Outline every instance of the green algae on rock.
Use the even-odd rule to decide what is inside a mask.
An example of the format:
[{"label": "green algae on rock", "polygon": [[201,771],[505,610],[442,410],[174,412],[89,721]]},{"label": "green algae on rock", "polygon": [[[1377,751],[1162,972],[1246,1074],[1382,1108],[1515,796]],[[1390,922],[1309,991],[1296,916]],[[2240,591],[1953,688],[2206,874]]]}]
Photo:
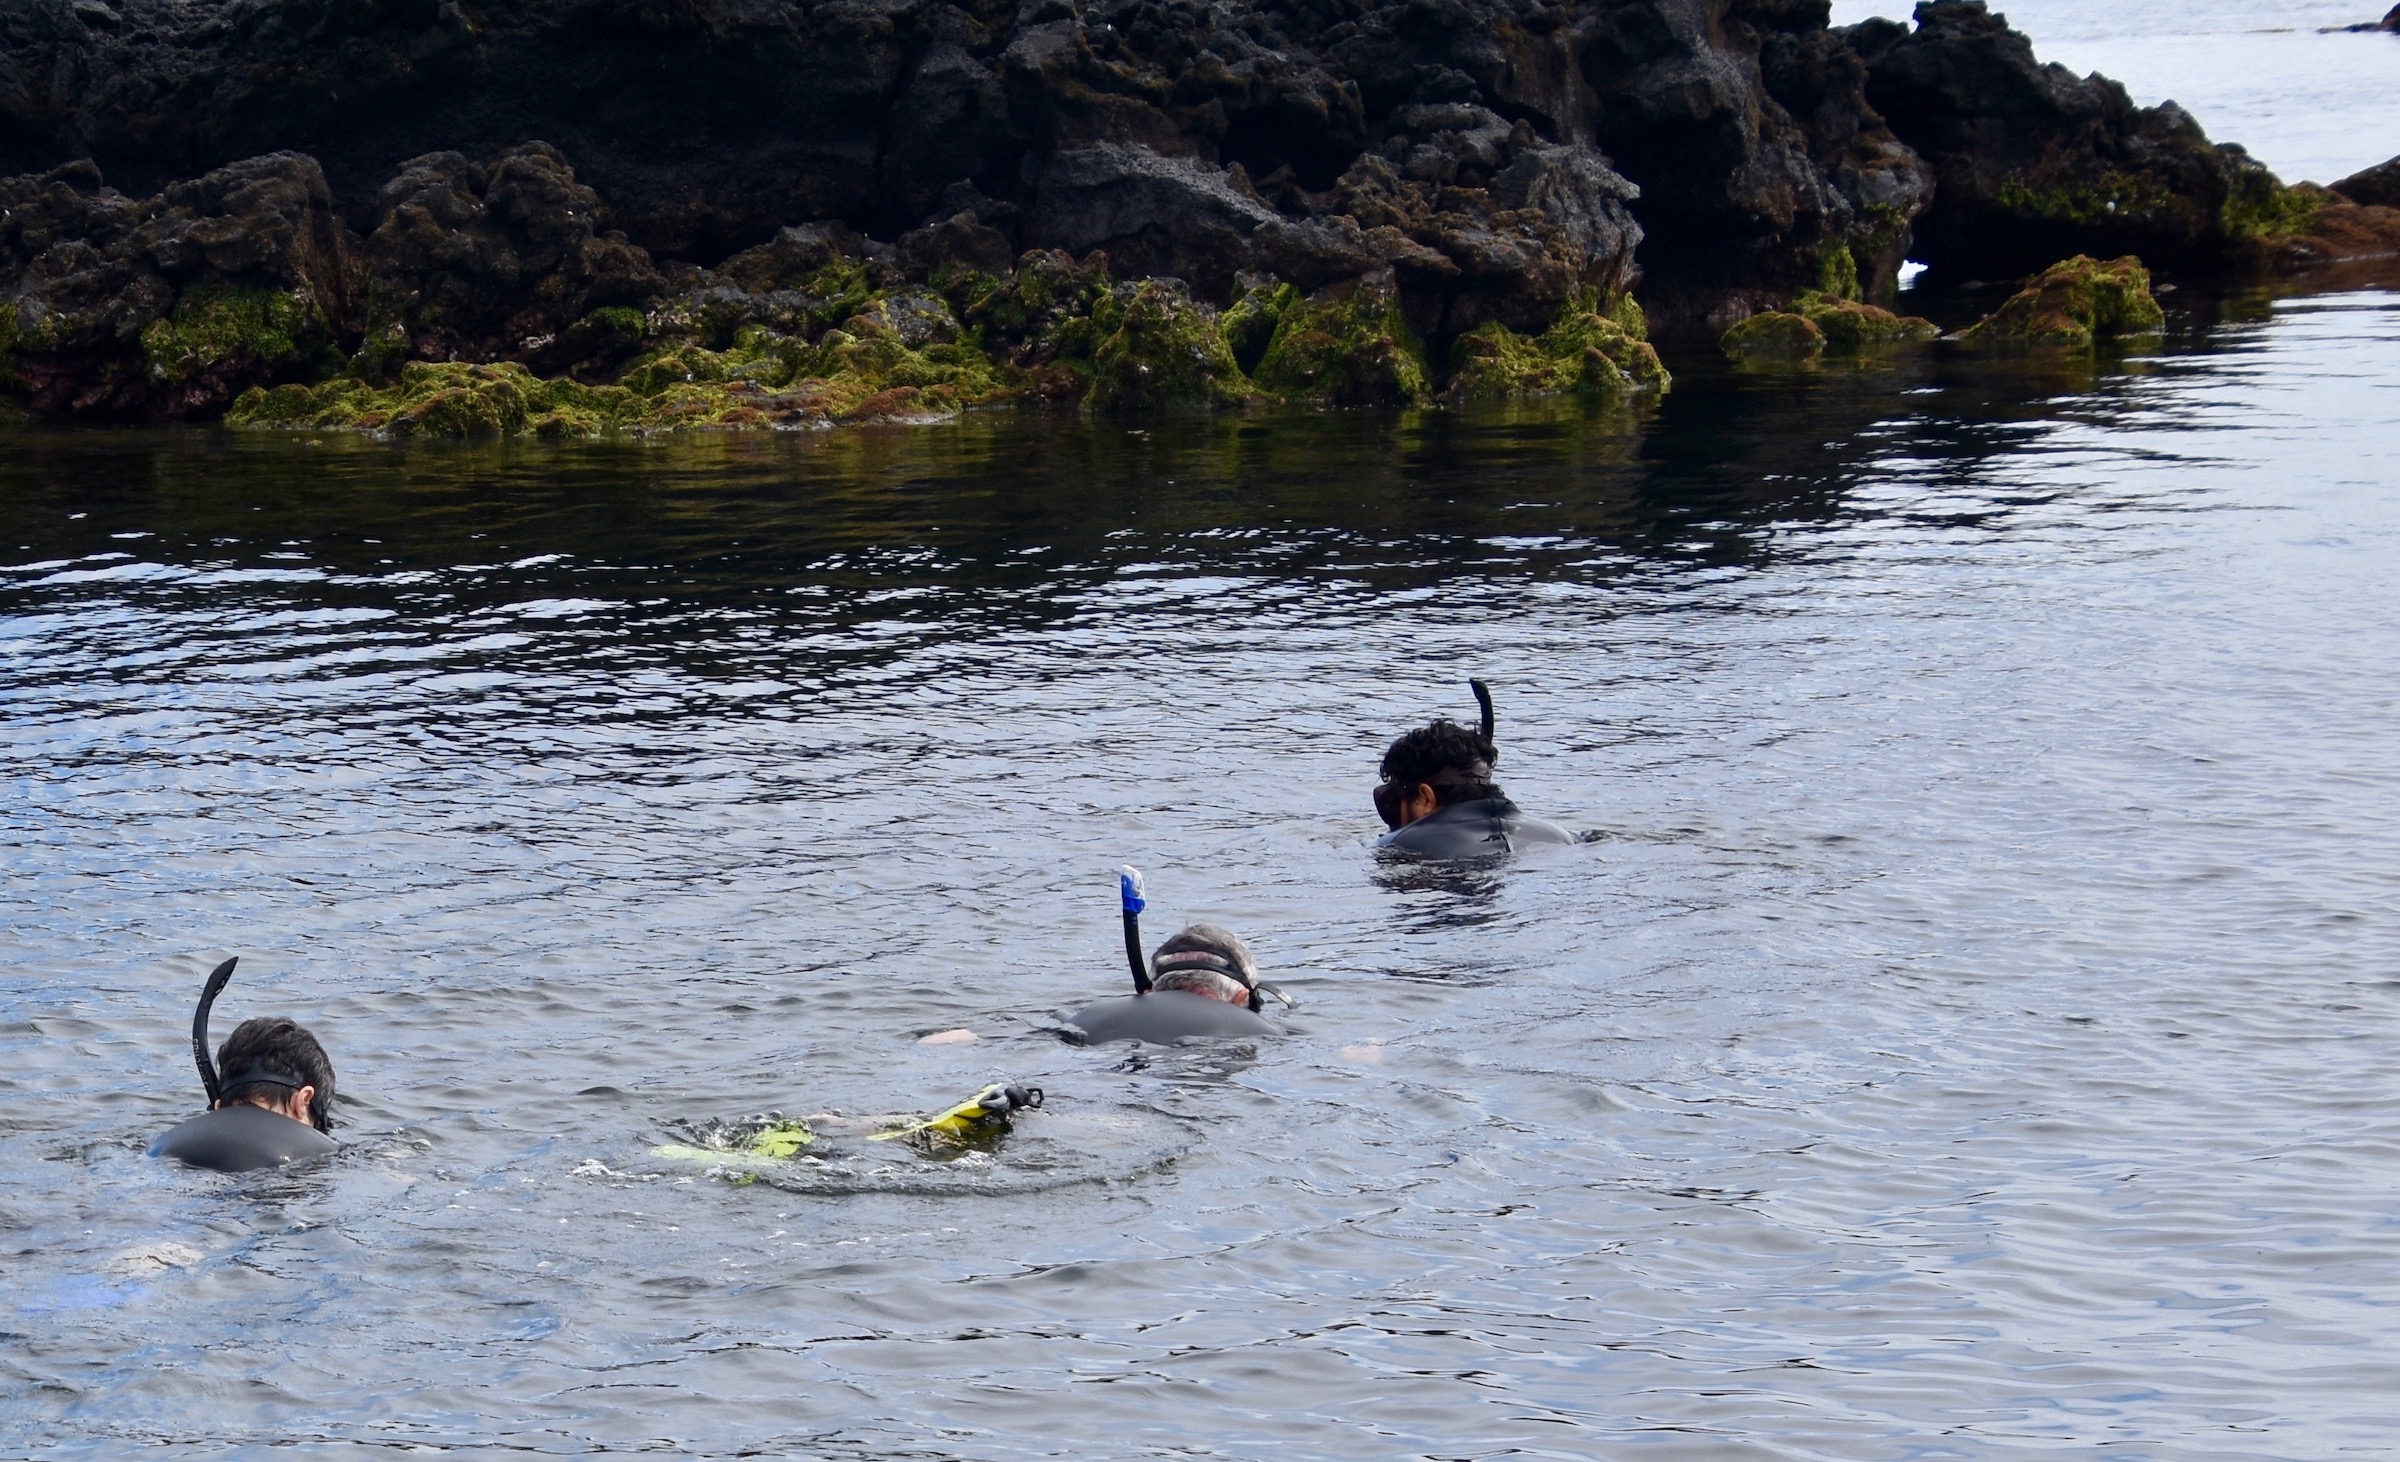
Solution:
[{"label": "green algae on rock", "polygon": [[1457,401],[1578,391],[1610,397],[1666,389],[1672,381],[1646,337],[1646,325],[1630,294],[1622,297],[1613,315],[1601,313],[1596,296],[1582,295],[1570,301],[1552,327],[1536,338],[1522,335],[1493,320],[1465,333],[1453,343],[1448,395]]},{"label": "green algae on rock", "polygon": [[1283,317],[1304,298],[1296,286],[1269,278],[1254,278],[1244,281],[1242,292],[1219,317],[1219,328],[1238,365],[1246,372],[1257,371]]},{"label": "green algae on rock", "polygon": [[1389,270],[1318,291],[1283,311],[1254,377],[1265,393],[1288,402],[1333,405],[1422,405],[1430,398],[1423,346],[1401,315],[1399,295]]},{"label": "green algae on rock", "polygon": [[333,346],[334,332],[322,309],[304,292],[203,285],[186,292],[171,313],[153,320],[141,331],[140,344],[152,378],[173,386],[203,374],[230,370],[252,375],[281,373],[312,362],[337,370],[344,362]]},{"label": "green algae on rock", "polygon": [[2105,263],[2080,254],[2049,267],[1985,319],[1961,333],[1960,341],[1973,345],[2092,350],[2100,340],[2157,332],[2165,318],[2150,289],[2150,275],[2139,259],[2129,255]]},{"label": "green algae on rock", "polygon": [[1900,315],[1887,309],[1850,299],[1809,292],[1794,301],[1793,311],[1811,321],[1824,336],[1827,349],[1840,354],[1857,354],[1875,347],[1927,342],[1939,338],[1940,328],[1925,318]]},{"label": "green algae on rock", "polygon": [[1180,281],[1153,278],[1133,287],[1121,308],[1116,328],[1096,346],[1092,358],[1093,376],[1086,404],[1097,410],[1133,411],[1245,404],[1259,395],[1243,372],[1224,336],[1217,312],[1193,301]]},{"label": "green algae on rock", "polygon": [[410,363],[393,387],[377,387],[353,378],[245,392],[226,415],[227,425],[250,429],[301,428],[353,430],[391,436],[500,437],[524,435],[557,438],[717,429],[802,429],[842,422],[940,420],[973,403],[951,382],[918,383],[844,373],[833,378],[804,377],[783,385],[740,374],[724,365],[725,353],[684,379],[648,378],[646,391],[538,377],[519,364]]},{"label": "green algae on rock", "polygon": [[1754,314],[1725,332],[1720,339],[1721,348],[1736,360],[1788,363],[1814,363],[1826,350],[1827,338],[1823,329],[1806,315],[1785,311],[1764,311]]}]

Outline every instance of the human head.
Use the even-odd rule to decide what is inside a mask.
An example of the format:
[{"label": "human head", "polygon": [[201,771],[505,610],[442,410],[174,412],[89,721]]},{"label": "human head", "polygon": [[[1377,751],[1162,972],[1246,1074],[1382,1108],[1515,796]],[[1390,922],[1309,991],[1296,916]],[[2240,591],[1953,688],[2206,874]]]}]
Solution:
[{"label": "human head", "polygon": [[312,1033],[286,1017],[258,1017],[243,1022],[223,1041],[215,1063],[222,1076],[217,1105],[221,1108],[243,1103],[260,1106],[309,1123],[322,1132],[330,1132],[330,1109],[334,1092],[334,1072],[326,1052]]},{"label": "human head", "polygon": [[1258,978],[1256,961],[1244,941],[1230,931],[1210,924],[1193,924],[1162,944],[1151,959],[1153,989],[1182,991],[1246,1007],[1251,1006]]},{"label": "human head", "polygon": [[1380,767],[1382,782],[1374,791],[1377,808],[1387,826],[1396,829],[1430,815],[1440,807],[1500,795],[1492,776],[1498,753],[1489,735],[1444,718],[1402,735],[1387,749]]}]

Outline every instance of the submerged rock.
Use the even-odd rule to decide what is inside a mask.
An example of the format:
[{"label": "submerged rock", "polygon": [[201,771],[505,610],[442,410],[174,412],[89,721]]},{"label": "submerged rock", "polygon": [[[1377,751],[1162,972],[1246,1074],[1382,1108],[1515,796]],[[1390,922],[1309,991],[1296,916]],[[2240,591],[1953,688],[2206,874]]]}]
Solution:
[{"label": "submerged rock", "polygon": [[1789,311],[1760,311],[1725,332],[1719,341],[1723,350],[1735,359],[1802,363],[1813,362],[1824,353],[1827,343],[1825,332],[1807,316]]},{"label": "submerged rock", "polygon": [[2099,341],[2153,333],[2163,328],[2164,316],[2150,289],[2150,276],[2139,259],[2128,256],[2103,263],[2086,255],[2061,261],[2042,272],[1992,314],[1960,334],[1961,342],[1974,345],[2000,345],[2090,350]]},{"label": "submerged rock", "polygon": [[1927,318],[1900,315],[1880,307],[1817,292],[1804,293],[1795,303],[1794,310],[1815,325],[1824,337],[1828,349],[1841,354],[1855,354],[1878,347],[1928,342],[1940,337],[1940,328]]}]

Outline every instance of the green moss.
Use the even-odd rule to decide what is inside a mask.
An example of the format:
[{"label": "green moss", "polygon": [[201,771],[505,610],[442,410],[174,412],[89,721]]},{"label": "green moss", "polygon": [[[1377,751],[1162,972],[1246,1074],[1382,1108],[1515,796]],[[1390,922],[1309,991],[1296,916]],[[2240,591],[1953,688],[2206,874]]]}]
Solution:
[{"label": "green moss", "polygon": [[1919,317],[1902,316],[1879,307],[1811,292],[1798,296],[1792,310],[1819,327],[1828,348],[1839,354],[1854,354],[1876,347],[1933,341],[1941,332],[1933,322]]},{"label": "green moss", "polygon": [[2129,255],[2106,263],[2080,255],[2051,266],[1985,319],[1961,334],[1962,341],[1978,345],[2004,345],[2090,350],[2101,340],[2154,332],[2162,328],[2165,318],[2150,289],[2150,276],[2138,259]]},{"label": "green moss", "polygon": [[1153,279],[1134,287],[1119,313],[1116,328],[1096,346],[1092,357],[1093,377],[1085,403],[1098,411],[1130,411],[1237,405],[1256,399],[1257,393],[1239,366],[1213,312],[1191,300],[1179,284]]},{"label": "green moss", "polygon": [[1813,293],[1832,300],[1855,301],[1860,298],[1860,280],[1855,256],[1847,241],[1827,245],[1818,255]]},{"label": "green moss", "polygon": [[1220,316],[1220,330],[1238,365],[1245,371],[1254,371],[1260,365],[1283,316],[1302,301],[1302,295],[1295,285],[1270,279],[1249,285]]},{"label": "green moss", "polygon": [[2089,227],[2105,223],[2126,224],[2160,219],[2185,212],[2184,202],[2174,191],[2149,174],[2109,170],[2095,177],[2037,180],[2021,176],[2005,180],[1995,194],[1996,201],[2006,210],[2040,220]]},{"label": "green moss", "polygon": [[306,428],[364,430],[399,436],[482,437],[514,435],[527,432],[591,435],[623,424],[638,398],[618,387],[588,387],[569,380],[541,380],[517,364],[413,363],[404,367],[396,385],[381,388],[347,376],[313,386],[293,385],[246,391],[226,414],[227,424],[239,428]]},{"label": "green moss", "polygon": [[1620,295],[1606,316],[1632,340],[1647,342],[1650,338],[1645,312],[1631,293],[1627,292]]},{"label": "green moss", "polygon": [[[1623,301],[1607,314],[1600,313],[1598,299],[1588,295],[1570,299],[1551,328],[1538,337],[1527,337],[1491,321],[1464,334],[1453,344],[1448,395],[1457,400],[1506,398],[1574,391],[1611,398],[1667,388],[1671,380],[1652,346],[1626,328]],[[1631,318],[1647,331],[1636,307]]]},{"label": "green moss", "polygon": [[1910,229],[1910,215],[1890,204],[1871,204],[1847,239],[1856,284],[1853,290],[1842,297],[1864,301],[1872,297],[1887,297],[1895,289],[1897,269],[1903,260]]},{"label": "green moss", "polygon": [[1822,355],[1826,346],[1826,333],[1813,321],[1802,314],[1766,310],[1752,316],[1725,332],[1719,342],[1726,353],[1738,359],[1749,361],[1812,362]]},{"label": "green moss", "polygon": [[989,314],[998,298],[1007,288],[1002,279],[972,267],[953,264],[943,264],[935,267],[927,276],[927,285],[947,302],[955,315],[963,322],[972,322]]},{"label": "green moss", "polygon": [[858,335],[831,329],[816,346],[753,326],[742,329],[723,352],[683,342],[643,355],[615,385],[591,386],[568,379],[543,380],[517,364],[408,363],[389,387],[346,376],[315,387],[295,386],[245,392],[226,417],[235,427],[352,429],[398,436],[480,437],[528,435],[555,438],[703,429],[761,428],[871,419],[927,419],[1012,393],[1011,373],[971,344],[934,345],[913,352],[887,331]]},{"label": "green moss", "polygon": [[217,370],[272,373],[299,365],[328,346],[332,331],[313,299],[302,293],[202,285],[184,294],[171,314],[152,321],[140,336],[143,353],[152,378],[172,385]]},{"label": "green moss", "polygon": [[14,300],[0,300],[0,388],[13,387],[16,381],[13,365],[13,355],[18,342],[21,328],[19,304]]},{"label": "green moss", "polygon": [[410,339],[405,329],[395,323],[367,330],[360,348],[351,358],[347,367],[348,373],[366,381],[389,382],[406,361],[411,349]]},{"label": "green moss", "polygon": [[1667,389],[1671,379],[1648,339],[1646,325],[1636,306],[1632,312],[1640,332],[1627,330],[1622,305],[1614,314],[1600,314],[1597,300],[1586,294],[1570,300],[1550,329],[1540,337],[1540,347],[1553,358],[1580,363],[1577,386],[1586,391],[1606,394]]},{"label": "green moss", "polygon": [[2233,238],[2277,243],[2309,234],[2316,226],[2320,212],[2335,197],[2329,190],[2307,183],[2286,187],[2262,170],[2238,177],[2220,213],[2225,232]]},{"label": "green moss", "polygon": [[1459,336],[1452,345],[1447,393],[1456,400],[1501,399],[1566,391],[1580,372],[1580,361],[1565,362],[1546,353],[1533,337],[1525,336],[1496,321],[1489,321]]},{"label": "green moss", "polygon": [[1325,290],[1288,308],[1281,316],[1255,377],[1260,388],[1282,399],[1335,405],[1422,404],[1429,394],[1423,347],[1402,318],[1396,288],[1386,279],[1364,279]]}]

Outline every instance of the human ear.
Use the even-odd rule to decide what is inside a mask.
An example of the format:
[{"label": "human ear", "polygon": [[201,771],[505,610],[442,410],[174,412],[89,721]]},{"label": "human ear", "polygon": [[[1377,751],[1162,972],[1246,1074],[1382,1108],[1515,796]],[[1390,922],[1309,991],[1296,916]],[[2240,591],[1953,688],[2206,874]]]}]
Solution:
[{"label": "human ear", "polygon": [[312,1085],[305,1085],[294,1091],[288,1100],[283,1114],[296,1120],[313,1125],[311,1106],[316,1095],[316,1088]]}]

